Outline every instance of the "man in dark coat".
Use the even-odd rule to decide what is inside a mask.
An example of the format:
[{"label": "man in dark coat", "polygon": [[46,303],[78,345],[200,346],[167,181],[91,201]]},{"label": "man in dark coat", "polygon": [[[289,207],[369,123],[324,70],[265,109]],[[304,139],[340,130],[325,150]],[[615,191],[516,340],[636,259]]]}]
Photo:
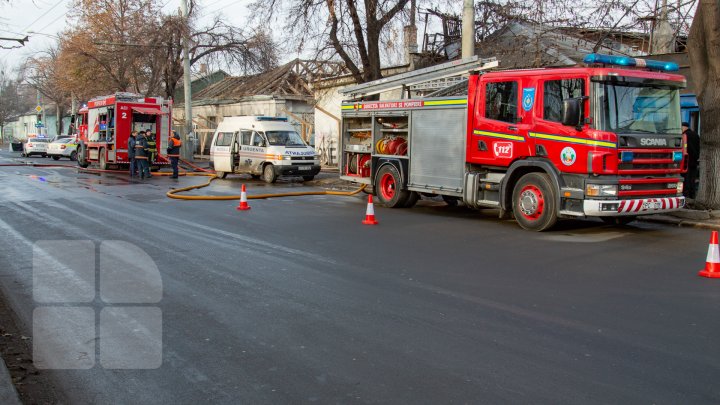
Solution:
[{"label": "man in dark coat", "polygon": [[136,142],[135,149],[135,159],[139,165],[140,177],[143,178],[151,178],[149,162],[148,161],[148,150],[146,137],[144,131],[141,131],[138,135]]},{"label": "man in dark coat", "polygon": [[688,169],[684,176],[685,177],[684,190],[684,195],[688,198],[696,198],[697,189],[696,182],[699,176],[700,139],[697,133],[690,128],[688,122],[683,122],[682,125],[683,133],[686,137],[688,156]]},{"label": "man in dark coat", "polygon": [[138,174],[136,162],[135,157],[135,151],[137,131],[132,131],[130,136],[128,140],[128,148],[127,146],[128,153],[128,157],[130,164],[130,178]]}]

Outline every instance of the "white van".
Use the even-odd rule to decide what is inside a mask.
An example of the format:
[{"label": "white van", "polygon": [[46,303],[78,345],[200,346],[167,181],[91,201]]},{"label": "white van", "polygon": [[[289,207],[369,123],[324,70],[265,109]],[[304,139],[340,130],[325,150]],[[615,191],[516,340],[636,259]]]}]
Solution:
[{"label": "white van", "polygon": [[242,116],[240,117],[226,117],[219,125],[215,132],[210,149],[212,166],[219,177],[224,178],[229,173],[249,173],[255,178],[262,177],[265,182],[272,183],[281,175],[289,175],[302,176],[305,181],[312,180],[320,171],[319,157],[313,148],[307,145],[286,118],[259,116]]}]

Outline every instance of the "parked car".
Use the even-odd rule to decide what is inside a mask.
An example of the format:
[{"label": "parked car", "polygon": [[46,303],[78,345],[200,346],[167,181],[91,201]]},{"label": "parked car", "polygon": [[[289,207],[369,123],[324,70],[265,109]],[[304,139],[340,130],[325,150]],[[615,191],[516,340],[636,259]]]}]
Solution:
[{"label": "parked car", "polygon": [[52,157],[54,160],[58,160],[62,157],[68,158],[74,161],[77,159],[77,148],[78,144],[75,138],[67,137],[63,137],[55,140],[48,145],[47,152],[48,156]]},{"label": "parked car", "polygon": [[40,155],[46,158],[49,140],[46,138],[39,138],[35,137],[33,138],[28,138],[23,147],[22,156],[27,157],[34,155]]}]

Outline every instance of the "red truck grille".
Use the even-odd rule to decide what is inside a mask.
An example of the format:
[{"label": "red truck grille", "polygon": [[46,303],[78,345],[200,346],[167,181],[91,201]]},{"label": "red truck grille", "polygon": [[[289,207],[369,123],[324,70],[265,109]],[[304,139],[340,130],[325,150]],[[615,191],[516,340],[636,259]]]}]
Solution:
[{"label": "red truck grille", "polygon": [[[674,153],[681,151],[678,149],[621,149],[618,153],[618,174],[624,177],[619,180],[619,196],[624,197],[657,196],[666,196],[677,195],[677,183],[683,181],[679,175],[682,171],[682,162],[673,159]],[[631,160],[627,156],[632,156]]]}]

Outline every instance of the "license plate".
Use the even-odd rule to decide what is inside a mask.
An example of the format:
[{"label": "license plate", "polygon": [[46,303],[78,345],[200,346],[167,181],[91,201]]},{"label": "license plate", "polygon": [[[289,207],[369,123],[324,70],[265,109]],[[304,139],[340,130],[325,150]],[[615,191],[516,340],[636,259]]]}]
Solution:
[{"label": "license plate", "polygon": [[304,171],[305,170],[311,170],[311,166],[300,166],[299,165],[298,170]]},{"label": "license plate", "polygon": [[650,210],[657,210],[661,208],[661,203],[659,202],[647,202],[643,203],[643,209]]}]

